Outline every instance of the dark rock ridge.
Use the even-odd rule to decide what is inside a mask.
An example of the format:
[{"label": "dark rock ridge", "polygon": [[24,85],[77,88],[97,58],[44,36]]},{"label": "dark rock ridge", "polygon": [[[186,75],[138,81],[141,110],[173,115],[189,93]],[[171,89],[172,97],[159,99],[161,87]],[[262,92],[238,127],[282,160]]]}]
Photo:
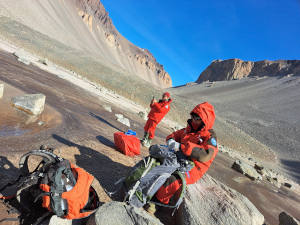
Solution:
[{"label": "dark rock ridge", "polygon": [[98,0],[76,0],[76,6],[81,10],[82,10],[81,14],[82,18],[86,21],[91,21],[91,15],[95,20],[97,24],[98,22],[105,31],[105,35],[109,42],[113,42],[114,46],[120,49],[126,49],[126,55],[133,60],[137,61],[143,66],[147,68],[153,72],[157,76],[161,83],[163,87],[172,87],[172,81],[170,76],[164,69],[163,65],[159,64],[154,57],[151,52],[146,49],[140,48],[136,46],[123,37],[117,30],[113,24],[111,19],[108,13],[105,9],[102,3]]},{"label": "dark rock ridge", "polygon": [[266,60],[253,62],[251,61],[245,61],[238,59],[229,59],[227,60],[214,60],[200,75],[196,82],[199,83],[206,81],[217,81],[230,80],[241,79],[245,77],[261,77],[268,76],[266,77],[283,76],[300,76],[300,60],[278,60],[274,61]]}]

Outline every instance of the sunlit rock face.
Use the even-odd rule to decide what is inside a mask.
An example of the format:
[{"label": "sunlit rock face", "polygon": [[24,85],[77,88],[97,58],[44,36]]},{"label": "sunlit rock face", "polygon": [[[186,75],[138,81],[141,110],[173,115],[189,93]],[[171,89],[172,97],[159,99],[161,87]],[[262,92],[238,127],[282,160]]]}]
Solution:
[{"label": "sunlit rock face", "polygon": [[114,25],[103,5],[99,0],[30,0],[18,1],[4,0],[0,2],[0,16],[5,16],[17,21],[65,45],[77,50],[81,50],[104,65],[109,67],[124,74],[136,76],[151,83],[157,87],[166,88],[172,86],[172,81],[170,76],[164,69],[163,65],[157,62],[153,55],[146,49],[136,46],[120,34]]},{"label": "sunlit rock face", "polygon": [[245,77],[261,77],[268,76],[266,77],[277,76],[300,76],[300,60],[280,60],[272,61],[266,60],[254,62],[250,61],[245,61],[238,59],[229,59],[227,60],[214,60],[200,75],[196,82],[199,83],[206,81],[211,81],[234,80],[241,79]]}]

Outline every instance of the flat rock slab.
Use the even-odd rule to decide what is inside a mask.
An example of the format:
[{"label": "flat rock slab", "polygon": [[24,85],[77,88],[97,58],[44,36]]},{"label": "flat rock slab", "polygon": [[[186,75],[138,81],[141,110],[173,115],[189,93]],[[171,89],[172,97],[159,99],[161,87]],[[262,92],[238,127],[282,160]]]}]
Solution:
[{"label": "flat rock slab", "polygon": [[125,203],[121,202],[116,202],[112,201],[101,206],[92,218],[88,221],[87,225],[143,225],[163,225],[159,220],[151,215],[141,208],[137,208],[130,206]]},{"label": "flat rock slab", "polygon": [[188,186],[184,200],[177,216],[178,225],[222,225],[226,224],[235,225],[262,225],[264,222],[264,217],[250,201],[245,196],[207,175],[205,175],[196,183]]},{"label": "flat rock slab", "polygon": [[3,96],[4,90],[4,84],[0,84],[0,98],[4,97]]},{"label": "flat rock slab", "polygon": [[29,94],[27,95],[15,97],[11,99],[12,104],[17,108],[30,114],[37,115],[41,114],[43,112],[45,103],[46,96],[42,94]]}]

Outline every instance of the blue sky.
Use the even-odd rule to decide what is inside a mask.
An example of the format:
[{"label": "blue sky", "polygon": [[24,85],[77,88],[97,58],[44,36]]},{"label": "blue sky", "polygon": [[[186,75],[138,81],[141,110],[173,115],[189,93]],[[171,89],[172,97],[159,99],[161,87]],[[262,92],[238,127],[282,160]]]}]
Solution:
[{"label": "blue sky", "polygon": [[159,63],[163,64],[166,71],[170,74],[173,81],[173,86],[181,85],[196,80],[202,71],[215,59],[222,59],[237,58],[254,61],[266,59],[272,60],[281,59],[300,59],[300,0],[215,0],[211,1],[197,0],[146,0],[101,0],[118,31],[135,45],[150,50]]}]

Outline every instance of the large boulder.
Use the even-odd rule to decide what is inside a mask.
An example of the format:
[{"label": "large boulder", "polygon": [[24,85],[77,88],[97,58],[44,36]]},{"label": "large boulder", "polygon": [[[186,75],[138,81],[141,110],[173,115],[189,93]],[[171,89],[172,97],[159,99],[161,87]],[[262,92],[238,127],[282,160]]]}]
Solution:
[{"label": "large boulder", "polygon": [[88,222],[87,225],[143,225],[162,225],[162,223],[156,218],[151,215],[141,208],[138,208],[130,206],[125,203],[112,201],[112,202],[107,203],[100,207],[95,214]]},{"label": "large boulder", "polygon": [[255,168],[245,162],[244,162],[241,160],[237,160],[233,163],[232,168],[248,177],[253,180],[262,180],[262,176],[257,172]]},{"label": "large boulder", "polygon": [[3,96],[4,90],[4,84],[0,84],[0,98],[4,97]]},{"label": "large boulder", "polygon": [[187,187],[187,191],[183,202],[177,216],[178,216],[177,220],[180,225],[222,225],[226,224],[235,225],[262,225],[264,222],[264,217],[250,201],[245,196],[207,175],[205,175],[196,183]]},{"label": "large boulder", "polygon": [[29,95],[20,96],[12,98],[12,104],[17,108],[30,114],[37,115],[41,114],[43,112],[45,103],[46,96],[42,94],[27,94]]},{"label": "large boulder", "polygon": [[300,222],[298,220],[284,212],[281,212],[279,215],[279,225],[300,225]]}]

